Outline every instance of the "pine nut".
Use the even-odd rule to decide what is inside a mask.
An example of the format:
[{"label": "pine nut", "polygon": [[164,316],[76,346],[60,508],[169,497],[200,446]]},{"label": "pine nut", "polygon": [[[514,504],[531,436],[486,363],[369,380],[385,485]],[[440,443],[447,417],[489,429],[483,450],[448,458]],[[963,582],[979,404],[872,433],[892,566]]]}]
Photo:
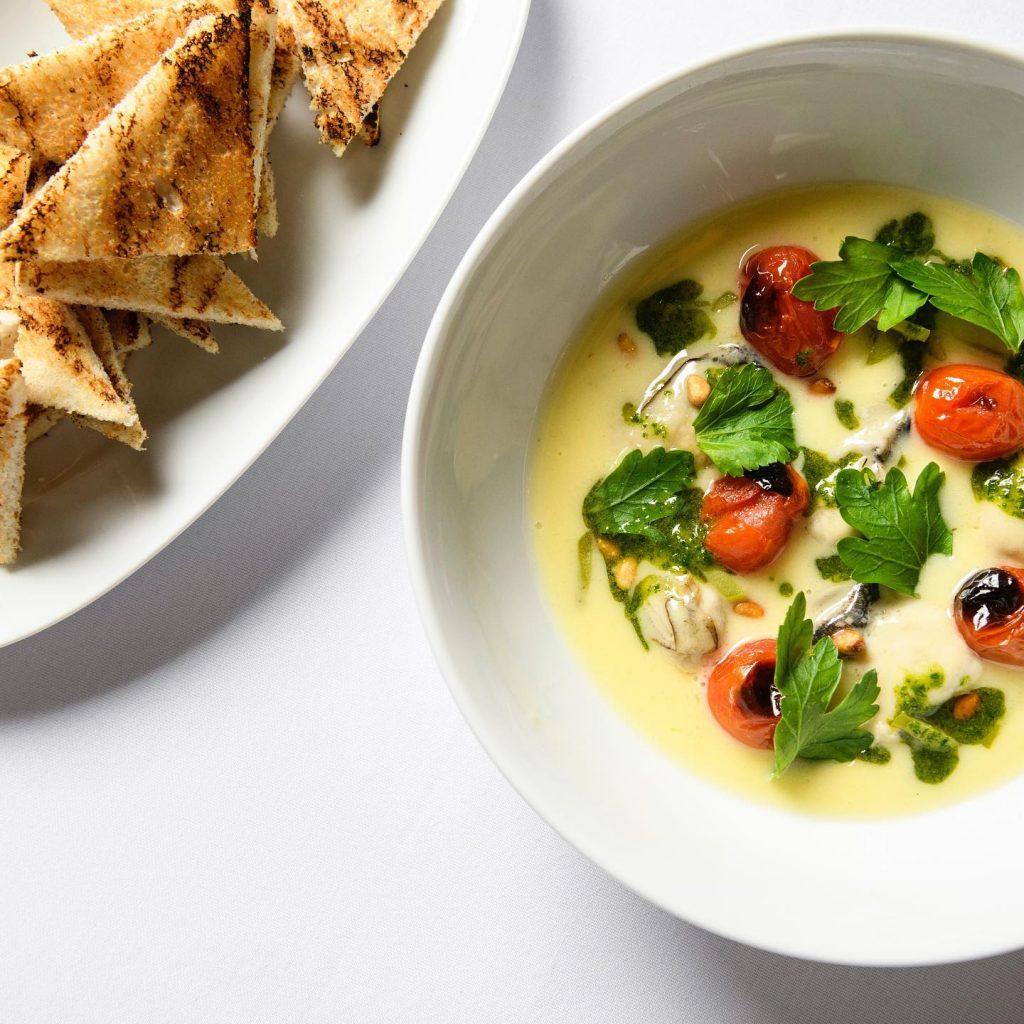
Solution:
[{"label": "pine nut", "polygon": [[971,718],[976,714],[980,707],[982,702],[980,695],[975,691],[964,694],[954,701],[952,712],[954,719],[961,721],[965,721]]},{"label": "pine nut", "polygon": [[865,638],[859,631],[853,628],[844,628],[839,630],[832,635],[832,640],[840,657],[850,657],[863,651],[866,646]]},{"label": "pine nut", "polygon": [[706,378],[698,374],[693,374],[686,378],[685,388],[687,398],[692,407],[698,408],[702,407],[709,397],[711,390],[711,386]]},{"label": "pine nut", "polygon": [[635,355],[637,351],[637,346],[634,340],[629,334],[622,332],[617,336],[617,343],[618,347],[623,354],[629,356]]},{"label": "pine nut", "polygon": [[638,567],[638,563],[636,559],[632,557],[626,557],[616,564],[614,571],[614,576],[616,584],[621,590],[629,590],[633,585],[636,579]]},{"label": "pine nut", "polygon": [[734,604],[734,611],[741,616],[752,618],[760,618],[764,616],[764,608],[757,602],[750,600],[744,600]]}]

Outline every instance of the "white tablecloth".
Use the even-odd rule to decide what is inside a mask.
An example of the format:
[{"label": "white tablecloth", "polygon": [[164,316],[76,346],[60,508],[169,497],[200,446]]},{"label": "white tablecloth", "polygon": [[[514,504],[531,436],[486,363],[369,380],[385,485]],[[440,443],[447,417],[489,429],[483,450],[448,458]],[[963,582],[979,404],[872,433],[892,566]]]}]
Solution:
[{"label": "white tablecloth", "polygon": [[[670,918],[606,877],[549,830],[504,782],[461,721],[427,649],[407,583],[399,510],[400,437],[407,394],[421,340],[448,279],[486,217],[533,162],[588,116],[662,73],[740,45],[819,28],[924,27],[1024,49],[1024,20],[1014,2],[921,4],[915,0],[793,0],[691,3],[680,0],[535,0],[523,48],[503,103],[470,172],[421,255],[350,355],[265,456],[221,502],[168,550],[111,595],[59,626],[0,655],[0,1022],[206,1024],[242,1022],[487,1022],[861,1024],[1022,1021],[1024,954],[944,969],[885,971],[835,968],[791,961],[735,945]],[[879,865],[899,879],[902,865]]]}]

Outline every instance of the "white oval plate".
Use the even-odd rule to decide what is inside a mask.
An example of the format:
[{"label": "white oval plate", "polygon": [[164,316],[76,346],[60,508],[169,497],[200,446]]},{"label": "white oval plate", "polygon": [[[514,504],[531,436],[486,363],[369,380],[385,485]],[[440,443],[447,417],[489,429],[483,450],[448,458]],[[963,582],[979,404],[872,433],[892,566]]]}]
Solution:
[{"label": "white oval plate", "polygon": [[[225,327],[217,331],[223,353],[216,359],[163,332],[152,348],[137,355],[129,366],[141,415],[150,435],[149,451],[142,455],[64,423],[32,447],[28,461],[22,557],[14,568],[0,572],[0,646],[10,644],[59,621],[104,594],[155,555],[226,491],[292,418],[351,345],[397,283],[448,202],[486,130],[512,68],[526,22],[531,0],[449,0],[416,48],[382,105],[383,145],[372,151],[356,142],[341,162],[317,141],[303,85],[298,83],[271,144],[281,215],[281,234],[263,244],[258,266],[241,260],[235,266],[257,294],[271,305],[289,328],[282,336]],[[49,52],[67,39],[42,0],[30,0],[0,35],[0,65],[22,61],[28,51]]]}]

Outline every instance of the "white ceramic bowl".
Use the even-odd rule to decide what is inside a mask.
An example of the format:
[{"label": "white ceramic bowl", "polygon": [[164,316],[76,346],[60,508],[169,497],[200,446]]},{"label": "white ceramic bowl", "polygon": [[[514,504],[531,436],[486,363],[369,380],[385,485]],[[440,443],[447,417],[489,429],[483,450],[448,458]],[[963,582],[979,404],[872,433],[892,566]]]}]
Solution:
[{"label": "white ceramic bowl", "polygon": [[429,635],[459,706],[496,763],[528,801],[576,847],[639,893],[682,917],[726,936],[779,952],[838,962],[899,966],[966,959],[1024,946],[1024,779],[940,812],[870,822],[813,818],[751,804],[701,781],[654,749],[606,704],[570,652],[548,611],[536,574],[524,503],[527,454],[542,394],[556,361],[610,278],[628,261],[691,221],[727,204],[784,185],[860,178],[913,186],[967,200],[1024,224],[1024,67],[1012,57],[933,38],[866,36],[805,39],[745,52],[665,80],[592,122],[545,159],[501,206],[469,253],[436,315],[415,380],[405,442],[405,511],[414,582]]}]

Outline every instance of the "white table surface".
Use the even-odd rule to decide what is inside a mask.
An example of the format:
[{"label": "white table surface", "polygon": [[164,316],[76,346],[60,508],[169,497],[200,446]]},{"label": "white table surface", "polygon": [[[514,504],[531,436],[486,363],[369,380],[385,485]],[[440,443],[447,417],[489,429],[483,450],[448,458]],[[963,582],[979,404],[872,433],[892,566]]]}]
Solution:
[{"label": "white table surface", "polygon": [[535,0],[520,59],[494,122],[458,194],[405,279],[347,358],[274,446],[217,506],[161,556],[110,595],[57,628],[0,653],[0,1019],[4,1024],[304,1022],[582,1022],[814,1024],[1020,1023],[1024,954],[959,966],[908,971],[855,970],[791,961],[732,944],[669,918],[594,868],[541,822],[499,776],[456,712],[426,645],[407,584],[399,508],[399,464],[404,405],[421,341],[449,276],[490,211],[539,157],[591,114],[662,73],[740,45],[820,28],[929,27],[1024,50],[1024,23],[1017,3],[892,0],[688,3],[683,0]]}]

